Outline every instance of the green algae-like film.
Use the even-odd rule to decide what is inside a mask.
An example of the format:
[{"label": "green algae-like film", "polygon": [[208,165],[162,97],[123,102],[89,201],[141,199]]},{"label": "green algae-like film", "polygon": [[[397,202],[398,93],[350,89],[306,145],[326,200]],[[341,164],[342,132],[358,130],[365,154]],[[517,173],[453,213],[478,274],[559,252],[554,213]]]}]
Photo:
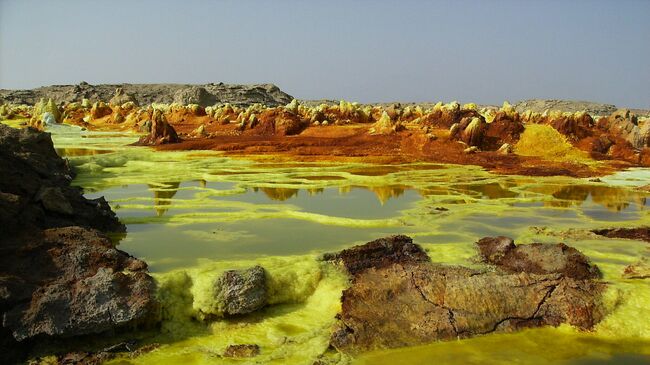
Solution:
[{"label": "green algae-like film", "polygon": [[[646,279],[622,279],[624,268],[650,255],[646,242],[597,236],[589,230],[605,227],[636,227],[650,224],[650,193],[637,188],[649,179],[648,169],[634,169],[594,180],[559,177],[529,177],[492,174],[478,167],[434,164],[373,165],[356,163],[268,163],[229,158],[220,153],[199,151],[163,152],[144,147],[130,147],[138,135],[62,129],[53,133],[56,148],[78,170],[73,184],[83,188],[88,198],[105,197],[129,232],[115,240],[120,249],[146,261],[158,285],[162,322],[159,330],[144,342],[160,344],[151,352],[115,358],[112,363],[153,364],[273,363],[280,364],[312,364],[318,360],[330,363],[386,364],[398,363],[481,364],[559,364],[640,363],[650,361],[650,282]],[[434,262],[477,267],[474,244],[480,237],[502,235],[514,238],[517,243],[565,243],[580,250],[600,268],[609,287],[603,298],[610,313],[591,331],[580,331],[567,325],[434,343],[422,346],[376,350],[352,358],[329,349],[329,339],[340,308],[341,293],[350,283],[340,267],[319,260],[319,256],[392,234],[407,234],[423,247]],[[221,304],[215,298],[215,281],[225,270],[244,269],[260,264],[265,269],[269,306],[239,318],[223,315]],[[257,344],[261,354],[249,359],[223,358],[224,349],[231,344]]]}]

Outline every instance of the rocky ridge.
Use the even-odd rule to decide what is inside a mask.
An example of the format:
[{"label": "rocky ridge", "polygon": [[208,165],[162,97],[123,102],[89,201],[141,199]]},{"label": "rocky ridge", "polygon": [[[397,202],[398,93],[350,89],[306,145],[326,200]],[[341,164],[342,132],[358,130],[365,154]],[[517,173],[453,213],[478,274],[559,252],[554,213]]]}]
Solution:
[{"label": "rocky ridge", "polygon": [[108,102],[112,100],[120,105],[125,102],[132,101],[139,105],[146,105],[154,103],[164,103],[197,104],[203,106],[228,103],[239,106],[246,106],[256,103],[272,106],[286,105],[293,98],[272,84],[256,84],[248,85],[213,83],[199,85],[187,84],[106,84],[92,85],[85,82],[75,85],[54,85],[25,90],[0,90],[0,103],[27,104],[33,105],[42,99],[46,100],[51,99],[58,104],[80,102],[84,99],[88,99],[92,102],[97,101]]}]

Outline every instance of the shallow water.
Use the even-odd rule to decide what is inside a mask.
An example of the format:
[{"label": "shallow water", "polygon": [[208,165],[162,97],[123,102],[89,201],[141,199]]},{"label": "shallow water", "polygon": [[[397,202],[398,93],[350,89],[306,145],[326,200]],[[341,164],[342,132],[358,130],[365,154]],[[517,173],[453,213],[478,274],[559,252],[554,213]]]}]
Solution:
[{"label": "shallow water", "polygon": [[[191,363],[198,364],[228,362],[218,355],[231,343],[258,343],[263,351],[253,362],[309,364],[327,348],[327,340],[345,281],[341,274],[317,263],[316,256],[394,233],[409,234],[428,251],[433,261],[473,266],[473,242],[486,235],[508,235],[520,243],[563,241],[580,249],[602,268],[604,279],[612,283],[608,296],[613,312],[593,333],[580,333],[568,327],[542,329],[370,353],[355,359],[337,358],[340,362],[421,364],[433,361],[437,363],[525,364],[552,363],[584,364],[649,362],[650,351],[650,285],[647,280],[621,280],[620,275],[625,266],[649,254],[648,245],[637,241],[601,238],[586,232],[590,229],[614,226],[636,226],[650,223],[650,194],[633,188],[648,182],[649,170],[637,169],[603,179],[599,182],[561,177],[520,177],[493,175],[476,167],[430,164],[390,166],[322,163],[271,164],[232,159],[215,152],[157,152],[145,147],[124,147],[137,139],[137,135],[85,132],[63,128],[53,134],[59,152],[66,155],[79,173],[74,183],[84,188],[89,197],[105,196],[129,231],[119,242],[119,248],[147,261],[160,286],[167,320],[155,341],[165,343],[160,349],[137,358],[118,360],[136,363]],[[236,320],[195,321],[213,305],[209,294],[212,281],[224,270],[251,266],[260,262],[269,274],[276,304],[255,315]]]}]

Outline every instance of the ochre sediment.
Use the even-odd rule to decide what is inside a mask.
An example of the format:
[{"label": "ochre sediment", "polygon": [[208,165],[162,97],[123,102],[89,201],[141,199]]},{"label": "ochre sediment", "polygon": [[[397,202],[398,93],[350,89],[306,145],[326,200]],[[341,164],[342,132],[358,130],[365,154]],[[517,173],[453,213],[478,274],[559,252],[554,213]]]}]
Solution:
[{"label": "ochre sediment", "polygon": [[31,126],[42,127],[53,120],[90,129],[130,131],[147,134],[139,144],[157,145],[164,150],[218,150],[233,156],[244,156],[255,159],[271,158],[289,161],[356,161],[386,163],[429,162],[477,165],[498,173],[529,175],[562,175],[579,177],[598,176],[625,168],[650,166],[650,124],[627,110],[619,110],[606,117],[594,117],[584,112],[564,113],[556,111],[537,113],[530,111],[518,112],[507,102],[500,108],[477,108],[474,104],[439,103],[428,109],[419,106],[394,104],[389,106],[365,105],[343,101],[336,105],[303,106],[295,100],[285,106],[271,107],[255,104],[246,107],[227,104],[206,107],[196,104],[155,104],[139,107],[129,100],[120,105],[115,103],[127,100],[128,96],[118,89],[111,103],[82,101],[69,103],[58,107],[50,101],[41,100],[35,108],[11,106],[3,108],[15,118],[29,118]]}]

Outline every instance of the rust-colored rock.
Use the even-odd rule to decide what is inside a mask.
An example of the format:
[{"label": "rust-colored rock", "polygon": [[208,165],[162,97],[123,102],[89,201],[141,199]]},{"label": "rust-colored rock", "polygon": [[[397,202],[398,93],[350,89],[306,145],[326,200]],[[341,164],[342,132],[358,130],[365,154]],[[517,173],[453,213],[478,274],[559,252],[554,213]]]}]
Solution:
[{"label": "rust-colored rock", "polygon": [[156,145],[174,143],[181,142],[174,128],[168,123],[166,118],[162,111],[158,110],[154,110],[151,117],[151,129],[148,135],[140,138],[140,140],[135,144],[142,145]]},{"label": "rust-colored rock", "polygon": [[452,104],[451,106],[447,105],[441,108],[437,108],[423,118],[426,124],[447,129],[451,127],[453,124],[458,123],[464,118],[483,118],[478,111],[471,109],[461,109],[459,104]]},{"label": "rust-colored rock", "polygon": [[[605,284],[589,279],[576,279],[567,275],[578,271],[558,266],[558,271],[541,274],[528,272],[530,265],[520,265],[522,271],[516,271],[512,265],[507,270],[483,271],[431,263],[421,249],[404,236],[393,236],[349,249],[335,255],[345,262],[354,263],[345,266],[352,276],[352,285],[343,292],[341,313],[331,336],[331,345],[340,351],[353,354],[374,349],[416,345],[438,340],[456,339],[495,332],[507,332],[522,328],[567,323],[583,329],[590,329],[604,317],[601,299]],[[508,257],[499,253],[517,249],[511,239],[497,238],[494,245],[483,245],[489,257],[499,258]],[[552,250],[542,250],[539,257],[531,257],[524,260],[538,260],[537,265],[551,271],[552,267],[546,267],[543,263],[558,254]],[[380,254],[385,247],[385,255]]]},{"label": "rust-colored rock", "polygon": [[650,278],[650,260],[645,257],[640,260],[634,263],[627,266],[624,270],[622,277],[628,279],[645,279]]},{"label": "rust-colored rock", "polygon": [[591,116],[585,113],[580,114],[575,114],[568,116],[561,116],[557,118],[549,120],[547,123],[554,127],[557,131],[566,136],[569,140],[574,141],[589,137],[593,134],[594,121]]},{"label": "rust-colored rock", "polygon": [[271,135],[286,136],[298,134],[308,127],[309,123],[309,120],[304,120],[297,114],[287,110],[284,108],[266,109],[259,117],[259,123],[251,130],[251,134],[260,135]]},{"label": "rust-colored rock", "polygon": [[477,147],[481,145],[483,139],[484,133],[486,126],[485,120],[481,117],[464,117],[459,124],[459,131],[460,139],[468,145]]},{"label": "rust-colored rock", "polygon": [[505,143],[512,145],[516,144],[521,134],[524,130],[524,126],[518,119],[514,120],[505,117],[504,113],[497,113],[497,117],[493,122],[486,124],[483,138],[480,147],[484,150],[490,150],[490,151],[499,149]]},{"label": "rust-colored rock", "polygon": [[645,279],[650,278],[650,260],[644,257],[640,260],[634,263],[627,266],[624,270],[622,277],[628,279]]},{"label": "rust-colored rock", "polygon": [[90,115],[92,119],[99,119],[112,114],[113,111],[112,111],[111,107],[103,102],[97,102],[92,105],[90,112]]},{"label": "rust-colored rock", "polygon": [[592,142],[592,146],[591,150],[592,154],[593,152],[601,154],[606,154],[614,143],[609,137],[605,135],[602,135],[596,139]]},{"label": "rust-colored rock", "polygon": [[644,138],[638,125],[638,120],[636,116],[627,109],[622,109],[613,113],[608,117],[599,119],[597,125],[598,128],[605,131],[615,137],[621,138],[632,145],[636,149],[640,149],[644,147]]}]

